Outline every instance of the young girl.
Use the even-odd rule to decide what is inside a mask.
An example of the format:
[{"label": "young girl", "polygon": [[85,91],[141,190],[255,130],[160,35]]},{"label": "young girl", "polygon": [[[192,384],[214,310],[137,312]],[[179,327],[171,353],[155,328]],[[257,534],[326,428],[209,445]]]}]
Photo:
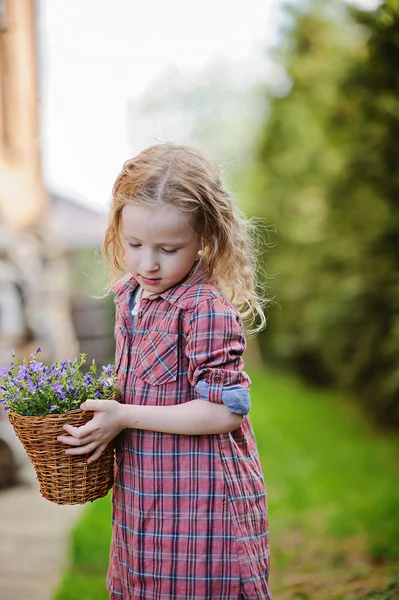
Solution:
[{"label": "young girl", "polygon": [[242,354],[245,348],[241,317],[258,317],[262,328],[265,318],[254,287],[254,263],[247,223],[238,214],[216,170],[199,151],[186,146],[164,144],[152,146],[126,162],[115,183],[109,225],[105,236],[104,253],[115,269],[128,274],[112,286],[116,307],[116,365],[122,401],[87,400],[81,408],[95,412],[92,420],[81,428],[65,425],[68,434],[58,439],[71,447],[65,451],[70,454],[92,453],[87,462],[96,460],[116,435],[116,479],[113,491],[113,529],[107,585],[111,600],[270,600],[268,583],[269,563],[268,525],[264,481],[249,416],[249,378],[243,370]]}]

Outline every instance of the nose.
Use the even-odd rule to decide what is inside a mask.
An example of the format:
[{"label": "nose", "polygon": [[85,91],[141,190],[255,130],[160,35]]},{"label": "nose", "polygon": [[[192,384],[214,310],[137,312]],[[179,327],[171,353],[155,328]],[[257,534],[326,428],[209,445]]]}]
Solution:
[{"label": "nose", "polygon": [[142,254],[140,264],[141,270],[143,273],[153,273],[159,269],[159,265],[155,251],[147,251]]}]

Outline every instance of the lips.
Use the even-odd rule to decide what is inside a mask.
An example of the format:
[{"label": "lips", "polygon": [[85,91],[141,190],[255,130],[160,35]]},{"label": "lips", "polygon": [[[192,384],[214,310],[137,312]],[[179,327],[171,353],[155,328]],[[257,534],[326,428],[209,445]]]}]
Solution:
[{"label": "lips", "polygon": [[161,278],[147,278],[141,275],[141,279],[143,282],[144,283],[148,285],[154,285],[158,284],[161,280]]}]

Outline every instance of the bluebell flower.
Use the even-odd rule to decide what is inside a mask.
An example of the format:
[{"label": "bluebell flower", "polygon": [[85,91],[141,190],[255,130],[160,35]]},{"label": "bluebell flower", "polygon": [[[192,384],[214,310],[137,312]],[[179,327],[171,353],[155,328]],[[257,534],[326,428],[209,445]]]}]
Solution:
[{"label": "bluebell flower", "polygon": [[43,363],[36,360],[32,360],[31,362],[30,360],[30,370],[34,373],[39,372],[37,371],[43,370],[44,365],[43,364]]},{"label": "bluebell flower", "polygon": [[61,383],[57,382],[50,388],[55,392],[60,394],[63,393],[64,389],[64,387]]},{"label": "bluebell flower", "polygon": [[102,375],[111,376],[114,370],[114,368],[112,364],[108,364],[110,365],[104,366],[102,367],[103,373],[104,374]]},{"label": "bluebell flower", "polygon": [[19,377],[26,380],[28,376],[28,373],[27,366],[23,364],[24,365],[19,365],[18,370],[19,368]]},{"label": "bluebell flower", "polygon": [[75,388],[77,387],[73,385],[68,385],[66,390],[70,397],[71,395],[73,399],[78,399],[79,397],[79,389]]},{"label": "bluebell flower", "polygon": [[24,415],[41,415],[49,413],[64,413],[78,407],[86,394],[96,398],[108,397],[113,390],[116,383],[113,365],[102,367],[101,374],[97,375],[96,366],[94,362],[89,373],[83,374],[80,370],[86,358],[83,353],[79,359],[72,360],[66,359],[48,366],[37,360],[37,354],[42,350],[38,348],[29,363],[26,359],[20,365],[13,355],[13,360],[8,367],[0,367],[1,384],[0,389],[0,400],[6,407]]},{"label": "bluebell flower", "polygon": [[40,373],[37,380],[37,384],[38,386],[42,386],[45,382],[46,381],[46,377],[44,373]]}]

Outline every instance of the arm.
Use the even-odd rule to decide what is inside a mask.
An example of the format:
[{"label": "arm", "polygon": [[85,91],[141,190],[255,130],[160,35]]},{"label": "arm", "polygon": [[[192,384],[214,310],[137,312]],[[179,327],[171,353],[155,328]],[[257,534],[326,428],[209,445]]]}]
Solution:
[{"label": "arm", "polygon": [[142,406],[122,405],[121,417],[126,427],[176,434],[189,435],[198,435],[224,433],[236,430],[241,424],[243,416],[233,413],[223,404],[216,404],[201,400],[194,400],[183,404],[168,406]]},{"label": "arm", "polygon": [[58,436],[58,441],[74,447],[66,449],[67,454],[76,455],[94,452],[88,459],[88,463],[92,462],[101,456],[107,445],[125,428],[134,428],[174,434],[195,435],[226,433],[237,429],[241,424],[242,416],[231,412],[225,405],[196,400],[178,405],[166,406],[145,406],[120,404],[116,401],[88,400],[81,405],[82,410],[95,411],[93,419],[80,428],[65,424],[64,428],[69,435]]}]

